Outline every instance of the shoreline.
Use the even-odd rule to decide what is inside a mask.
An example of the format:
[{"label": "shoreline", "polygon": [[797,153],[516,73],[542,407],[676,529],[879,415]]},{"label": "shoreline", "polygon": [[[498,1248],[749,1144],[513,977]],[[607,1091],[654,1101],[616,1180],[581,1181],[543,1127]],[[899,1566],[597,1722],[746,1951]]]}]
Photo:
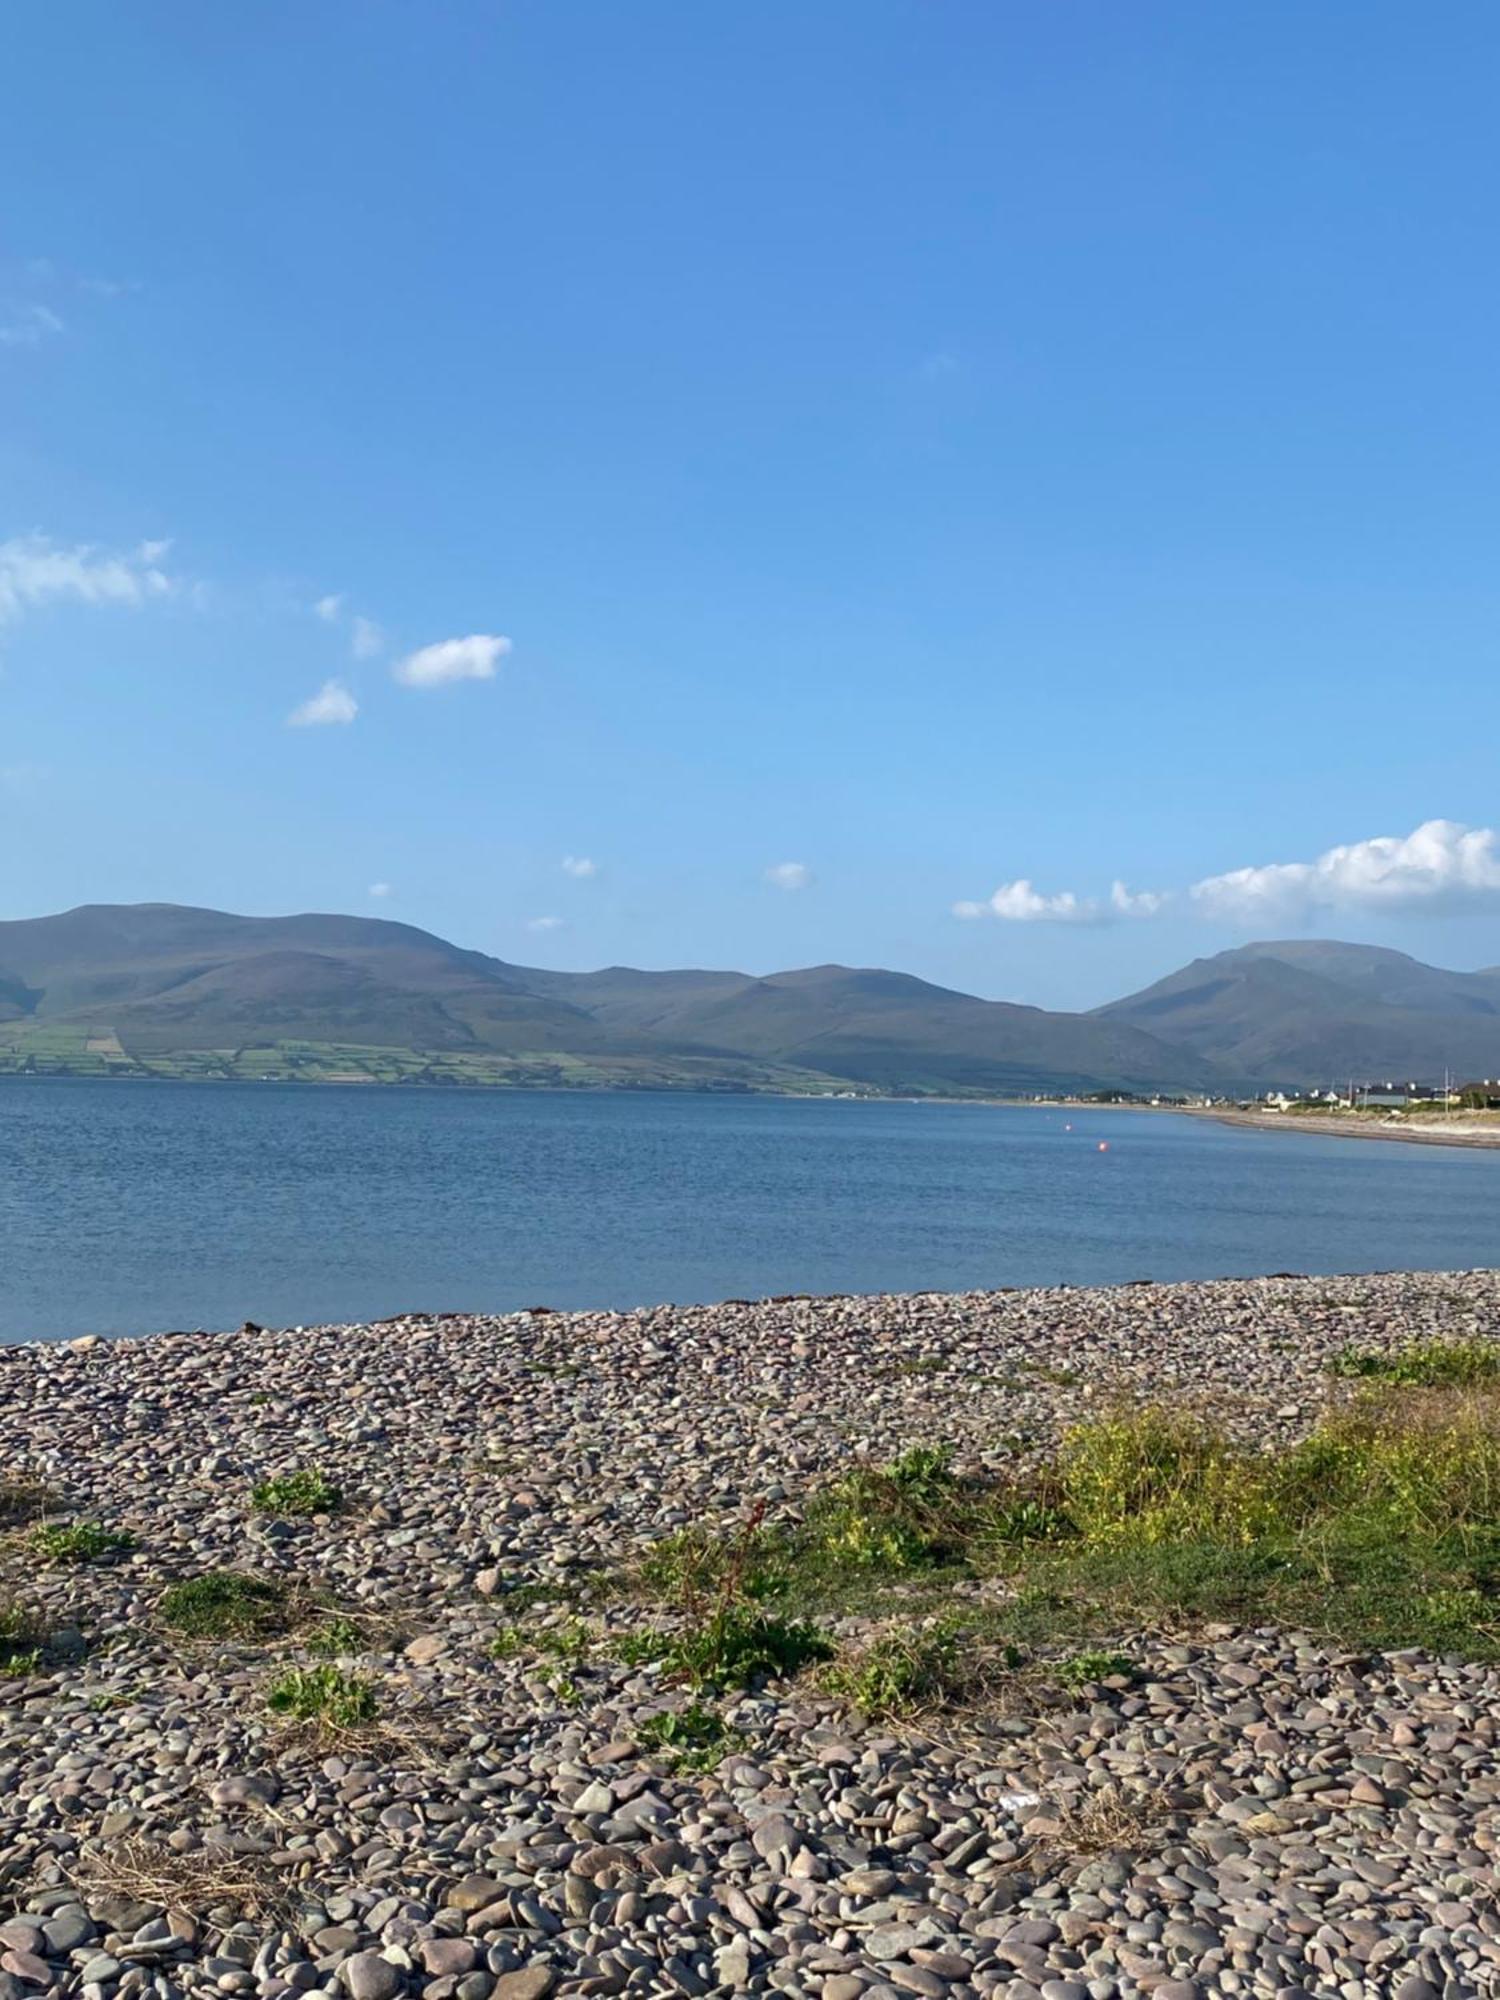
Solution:
[{"label": "shoreline", "polygon": [[[1358,1978],[1373,2000],[1500,1991],[1500,1926],[1492,1896],[1500,1838],[1500,1668],[1406,1647],[1388,1655],[1270,1624],[1258,1599],[1239,1624],[1144,1623],[1123,1611],[1091,1655],[1066,1636],[1033,1640],[1023,1669],[962,1708],[868,1713],[815,1669],[695,1692],[649,1650],[671,1613],[633,1588],[645,1557],[689,1528],[732,1539],[804,1518],[807,1498],[854,1468],[887,1466],[916,1445],[951,1447],[966,1477],[1011,1477],[1121,1393],[1201,1407],[1248,1450],[1289,1449],[1341,1391],[1328,1366],[1343,1351],[1500,1334],[1500,1270],[768,1300],[610,1312],[412,1315],[374,1322],[19,1345],[0,1350],[0,1455],[13,1507],[31,1478],[43,1526],[118,1538],[93,1560],[39,1557],[24,1513],[0,1537],[0,1582],[34,1624],[0,1684],[2,1946],[16,1985],[74,2000],[146,2000],[209,1990],[267,2000],[546,2000],[546,1996],[804,1994],[811,2000],[1033,2000],[1038,1991],[1317,1993]],[[827,1620],[840,1660],[930,1617],[921,1574],[886,1599],[875,1582]],[[224,1574],[260,1591],[246,1625],[183,1632],[171,1593]],[[275,1714],[273,1689],[354,1689],[367,1707],[337,1726]],[[945,1601],[969,1621],[1006,1600],[1004,1582],[978,1573]],[[316,1475],[316,1505],[266,1509],[256,1495]]]},{"label": "shoreline", "polygon": [[1338,1114],[1295,1114],[1217,1109],[1210,1107],[1183,1107],[1186,1114],[1245,1129],[1303,1133],[1309,1136],[1360,1139],[1409,1144],[1457,1147],[1488,1151],[1500,1147],[1500,1127],[1482,1130],[1457,1126],[1451,1131],[1438,1128],[1374,1124],[1358,1117],[1342,1117]]}]

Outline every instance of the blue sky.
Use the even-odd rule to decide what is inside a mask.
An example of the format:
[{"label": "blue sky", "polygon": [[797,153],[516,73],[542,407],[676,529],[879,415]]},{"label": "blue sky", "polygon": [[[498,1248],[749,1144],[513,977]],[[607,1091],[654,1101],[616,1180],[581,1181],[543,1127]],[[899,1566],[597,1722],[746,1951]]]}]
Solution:
[{"label": "blue sky", "polygon": [[512,0],[248,6],[12,0],[0,156],[0,913],[27,916],[83,901],[174,899],[256,912],[324,908],[398,916],[510,959],[559,965],[887,963],[988,995],[1085,1007],[1246,936],[1368,937],[1456,966],[1500,962],[1500,842],[1495,841],[1500,413],[1493,222],[1500,15],[1462,0],[1428,16],[1384,0],[1222,7],[1154,0]]}]

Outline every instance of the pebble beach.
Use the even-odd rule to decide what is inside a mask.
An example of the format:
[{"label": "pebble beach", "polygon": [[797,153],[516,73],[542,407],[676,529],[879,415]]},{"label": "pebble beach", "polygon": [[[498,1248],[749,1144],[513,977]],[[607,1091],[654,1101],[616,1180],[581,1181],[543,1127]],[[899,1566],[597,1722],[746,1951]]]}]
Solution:
[{"label": "pebble beach", "polygon": [[[494,1649],[517,1598],[562,1606],[583,1579],[621,1574],[675,1529],[788,1511],[830,1474],[931,1441],[978,1469],[1045,1445],[1103,1398],[1123,1391],[1201,1401],[1236,1435],[1272,1446],[1305,1434],[1328,1392],[1327,1360],[1346,1345],[1500,1333],[1500,1273],[1464,1272],[989,1293],[777,1300],[631,1312],[416,1316],[369,1324],[27,1344],[0,1349],[0,1467],[36,1484],[59,1519],[105,1521],[131,1544],[99,1563],[47,1565],[18,1529],[3,1538],[3,1582],[47,1631],[46,1648],[0,1683],[0,1996],[327,1995],[329,2000],[540,2000],[546,1995],[781,1993],[816,2000],[1112,2000],[1247,1997],[1434,2000],[1500,1993],[1500,1670],[1414,1652],[1357,1656],[1295,1631],[1250,1627],[1120,1633],[1135,1669],[1124,1684],[900,1722],[867,1718],[805,1676],[756,1688],[727,1705],[734,1748],[706,1769],[652,1752],[650,1723],[685,1700],[656,1667],[582,1656],[565,1677]],[[346,1665],[378,1691],[378,1721],[330,1737],[267,1712],[272,1667],[301,1657],[297,1634],[264,1643],[187,1640],[159,1616],[163,1590],[212,1568],[268,1577],[340,1609]],[[344,1493],[338,1511],[287,1520],[255,1512],[251,1489],[316,1461]],[[640,1614],[605,1597],[605,1627]]]}]

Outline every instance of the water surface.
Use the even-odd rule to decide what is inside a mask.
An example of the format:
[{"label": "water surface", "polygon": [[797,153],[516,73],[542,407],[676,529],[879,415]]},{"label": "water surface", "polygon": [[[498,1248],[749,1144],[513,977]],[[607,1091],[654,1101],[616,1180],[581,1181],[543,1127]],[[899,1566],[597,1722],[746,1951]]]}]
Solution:
[{"label": "water surface", "polygon": [[1246,1274],[1500,1265],[1500,1153],[1240,1130],[1185,1116],[951,1105],[693,1096],[9,1079],[0,1083],[0,1339],[373,1318],[409,1309],[623,1306],[774,1293],[972,1288]]}]

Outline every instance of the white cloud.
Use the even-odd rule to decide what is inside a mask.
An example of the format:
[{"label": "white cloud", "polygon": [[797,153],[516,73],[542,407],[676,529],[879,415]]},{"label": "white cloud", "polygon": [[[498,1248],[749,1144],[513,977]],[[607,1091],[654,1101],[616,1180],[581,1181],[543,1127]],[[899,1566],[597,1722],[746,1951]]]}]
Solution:
[{"label": "white cloud", "polygon": [[562,858],[561,867],[564,873],[575,879],[584,880],[595,878],[599,873],[599,864],[591,858],[568,855]]},{"label": "white cloud", "polygon": [[1163,892],[1131,892],[1123,881],[1115,880],[1107,899],[1080,897],[1070,890],[1047,894],[1038,891],[1028,878],[1020,878],[1000,885],[985,901],[960,901],[952,905],[952,914],[966,920],[992,917],[1004,922],[1037,922],[1082,925],[1105,924],[1119,919],[1154,916],[1170,898]]},{"label": "white cloud", "polygon": [[475,634],[431,644],[412,653],[398,662],[393,669],[393,677],[404,685],[421,688],[438,686],[465,680],[487,680],[494,677],[499,661],[512,650],[512,641],[504,636]]},{"label": "white cloud", "polygon": [[341,617],[344,600],[341,594],[328,594],[316,601],[312,607],[314,615],[325,623],[336,624]]},{"label": "white cloud", "polygon": [[384,634],[378,623],[362,615],[354,615],[351,625],[351,653],[356,660],[367,660],[376,656],[382,651],[384,644]]},{"label": "white cloud", "polygon": [[9,307],[0,318],[0,345],[35,347],[46,339],[62,333],[65,329],[64,320],[46,305],[37,301]]},{"label": "white cloud", "polygon": [[1100,921],[1100,905],[1080,899],[1070,891],[1047,895],[1038,892],[1028,878],[1002,883],[986,901],[960,901],[953,905],[953,914],[966,920],[992,916],[1003,921],[1087,923]]},{"label": "white cloud", "polygon": [[358,704],[349,689],[339,679],[331,679],[324,682],[318,692],[293,710],[287,718],[287,726],[298,727],[350,724],[358,714]]},{"label": "white cloud", "polygon": [[526,928],[532,932],[545,932],[557,930],[565,927],[565,919],[554,915],[536,917],[527,921]]},{"label": "white cloud", "polygon": [[62,601],[135,607],[170,594],[177,585],[158,565],[171,544],[160,541],[143,542],[133,551],[111,554],[85,544],[61,547],[44,535],[27,535],[0,543],[0,623],[18,619],[24,612]]},{"label": "white cloud", "polygon": [[1189,892],[1195,908],[1208,917],[1251,922],[1282,918],[1321,909],[1402,910],[1418,906],[1448,908],[1500,901],[1500,857],[1495,830],[1434,818],[1404,836],[1382,836],[1331,848],[1313,860],[1248,867],[1201,880]]},{"label": "white cloud", "polygon": [[369,885],[368,893],[372,898],[381,899],[388,898],[392,892],[392,886],[389,882],[379,881]]},{"label": "white cloud", "polygon": [[986,901],[961,901],[951,906],[954,915],[967,920],[993,916],[1003,921],[1090,924],[1155,917],[1169,908],[1185,908],[1202,918],[1255,926],[1294,920],[1320,910],[1391,911],[1500,907],[1500,832],[1434,818],[1405,836],[1381,836],[1331,848],[1313,860],[1246,867],[1200,880],[1184,891],[1133,891],[1116,879],[1107,898],[1080,897],[1070,890],[1044,895],[1026,878],[1004,883]]},{"label": "white cloud", "polygon": [[812,869],[803,862],[787,861],[768,866],[764,872],[764,880],[783,891],[796,892],[810,886],[814,878]]}]

